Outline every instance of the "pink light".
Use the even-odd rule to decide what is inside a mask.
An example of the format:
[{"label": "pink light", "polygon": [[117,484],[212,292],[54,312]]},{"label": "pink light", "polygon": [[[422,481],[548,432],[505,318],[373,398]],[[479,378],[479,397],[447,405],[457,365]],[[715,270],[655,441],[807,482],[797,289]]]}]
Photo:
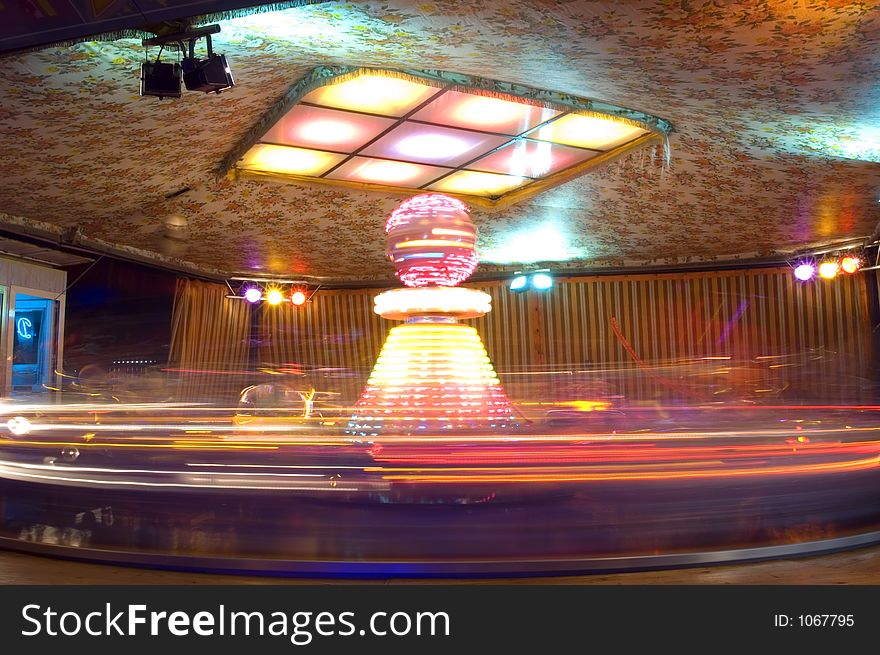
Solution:
[{"label": "pink light", "polygon": [[476,231],[470,218],[467,206],[460,201],[442,194],[423,194],[406,200],[390,215],[385,227],[388,237],[387,254],[394,264],[399,278],[409,287],[434,286],[455,286],[470,276],[478,263],[475,250]]},{"label": "pink light", "polygon": [[262,142],[303,147],[313,147],[345,152],[351,152],[379,134],[394,123],[393,119],[355,114],[327,108],[297,105],[278,121],[262,138]]}]

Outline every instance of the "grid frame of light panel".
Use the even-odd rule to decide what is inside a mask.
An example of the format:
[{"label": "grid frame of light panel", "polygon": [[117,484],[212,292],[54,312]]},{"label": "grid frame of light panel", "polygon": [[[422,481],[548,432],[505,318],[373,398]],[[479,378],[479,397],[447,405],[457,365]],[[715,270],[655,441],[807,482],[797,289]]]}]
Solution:
[{"label": "grid frame of light panel", "polygon": [[449,84],[433,84],[370,71],[310,91],[284,113],[236,165],[239,170],[326,182],[412,191],[435,191],[495,202],[514,191],[542,188],[540,183],[588,168],[592,159],[602,160],[652,133],[648,130],[619,120],[537,105],[512,96],[505,98],[469,93]]}]

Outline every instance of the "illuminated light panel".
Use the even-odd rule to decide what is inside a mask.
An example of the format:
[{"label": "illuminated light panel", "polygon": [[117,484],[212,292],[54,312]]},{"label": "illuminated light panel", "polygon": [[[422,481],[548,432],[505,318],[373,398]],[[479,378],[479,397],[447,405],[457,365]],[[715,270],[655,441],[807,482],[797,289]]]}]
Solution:
[{"label": "illuminated light panel", "polygon": [[328,85],[317,89],[305,95],[301,101],[334,108],[379,114],[391,117],[401,117],[438,92],[439,88],[398,78],[371,74],[365,74],[340,83]]},{"label": "illuminated light panel", "polygon": [[455,129],[405,122],[363,150],[358,154],[393,159],[403,159],[417,163],[441,165],[454,167],[461,165],[487,151],[497,147],[508,141],[509,137],[482,134]]},{"label": "illuminated light panel", "polygon": [[414,114],[411,118],[432,123],[506,134],[516,136],[558,115],[559,111],[514,101],[456,91],[448,91]]},{"label": "illuminated light panel", "polygon": [[628,142],[648,132],[644,129],[609,119],[573,114],[568,114],[529,134],[529,137],[545,141],[551,141],[560,144],[599,150],[607,150]]},{"label": "illuminated light panel", "polygon": [[486,196],[498,196],[531,181],[527,178],[514,176],[463,170],[454,173],[431,185],[430,189],[438,191]]},{"label": "illuminated light panel", "polygon": [[312,176],[319,175],[344,159],[345,155],[293,147],[264,144],[256,144],[243,158],[238,165],[243,169],[248,170]]},{"label": "illuminated light panel", "polygon": [[386,319],[403,320],[410,316],[426,314],[439,314],[453,316],[460,319],[480,317],[491,311],[491,295],[475,289],[458,287],[398,288],[376,295],[374,312]]},{"label": "illuminated light panel", "polygon": [[329,173],[325,178],[395,186],[416,187],[421,186],[447,173],[449,169],[414,163],[376,159],[364,157],[354,157]]},{"label": "illuminated light panel", "polygon": [[520,140],[490,154],[467,166],[467,170],[474,170],[528,177],[539,178],[573,166],[596,156],[596,152],[553,144],[548,142]]},{"label": "illuminated light panel", "polygon": [[394,119],[370,116],[304,105],[296,105],[286,114],[262,137],[261,141],[275,144],[317,148],[342,152],[352,152],[394,124]]}]

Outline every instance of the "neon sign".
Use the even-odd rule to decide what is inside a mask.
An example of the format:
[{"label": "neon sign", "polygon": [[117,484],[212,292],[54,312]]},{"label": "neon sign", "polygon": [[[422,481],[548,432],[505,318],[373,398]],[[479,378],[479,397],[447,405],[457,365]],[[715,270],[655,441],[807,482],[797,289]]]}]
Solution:
[{"label": "neon sign", "polygon": [[26,317],[22,317],[17,320],[16,325],[17,334],[24,339],[32,339],[34,335],[32,331],[33,325],[32,321]]}]

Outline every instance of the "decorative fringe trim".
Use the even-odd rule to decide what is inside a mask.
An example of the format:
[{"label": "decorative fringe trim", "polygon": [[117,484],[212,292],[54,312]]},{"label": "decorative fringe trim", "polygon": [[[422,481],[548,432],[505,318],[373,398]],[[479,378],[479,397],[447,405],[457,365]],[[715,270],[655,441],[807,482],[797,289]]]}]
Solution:
[{"label": "decorative fringe trim", "polygon": [[[181,18],[173,20],[195,26],[220,21],[238,18],[256,14],[273,12],[310,5],[326,3],[331,0],[287,0],[236,9]],[[48,48],[61,47],[67,47],[86,42],[106,42],[124,39],[145,39],[155,37],[155,33],[139,28],[126,28],[80,37],[12,50],[0,54],[0,59],[8,56],[40,51]],[[131,20],[143,20],[143,16],[132,14]],[[160,24],[166,21],[157,20],[155,24]]]},{"label": "decorative fringe trim", "polygon": [[609,119],[646,130],[663,137],[664,155],[667,167],[672,160],[668,136],[674,129],[668,121],[638,111],[580,97],[562,94],[517,84],[497,81],[468,75],[437,70],[403,70],[360,67],[334,66],[319,66],[311,70],[302,78],[251,127],[239,143],[221,162],[215,174],[218,178],[223,177],[234,167],[236,162],[288,111],[312,90],[324,86],[343,83],[365,74],[379,74],[383,76],[501,99],[515,98],[532,105],[565,111],[575,111],[580,114],[598,118]]}]

